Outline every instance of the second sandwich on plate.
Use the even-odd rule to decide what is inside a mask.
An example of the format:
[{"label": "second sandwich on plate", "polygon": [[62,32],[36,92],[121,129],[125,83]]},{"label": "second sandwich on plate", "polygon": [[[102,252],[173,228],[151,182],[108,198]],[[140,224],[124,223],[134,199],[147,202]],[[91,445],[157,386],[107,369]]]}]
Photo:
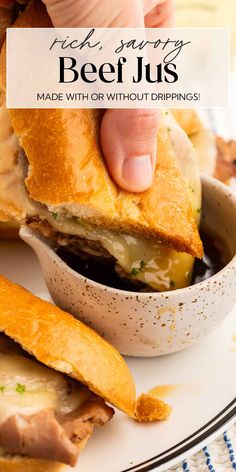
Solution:
[{"label": "second sandwich on plate", "polygon": [[119,352],[90,328],[55,306],[35,296],[23,288],[0,276],[0,472],[10,471],[15,472],[53,472],[59,470],[64,464],[75,466],[80,452],[91,435],[95,426],[103,426],[112,418],[114,411],[112,407],[107,405],[106,401],[138,421],[162,420],[168,418],[171,408],[163,402],[144,394],[136,401],[135,385],[128,367]]}]

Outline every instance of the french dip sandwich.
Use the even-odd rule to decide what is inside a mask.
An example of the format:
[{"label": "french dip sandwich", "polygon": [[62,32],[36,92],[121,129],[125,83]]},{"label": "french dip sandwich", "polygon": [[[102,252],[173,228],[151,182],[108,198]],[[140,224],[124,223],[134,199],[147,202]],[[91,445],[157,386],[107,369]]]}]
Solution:
[{"label": "french dip sandwich", "polygon": [[95,426],[102,426],[112,418],[114,411],[110,406],[106,405],[105,400],[137,420],[142,421],[162,420],[169,416],[171,409],[167,404],[143,394],[136,402],[134,381],[126,363],[116,349],[104,340],[94,331],[55,306],[38,298],[19,286],[0,276],[0,472],[57,472],[66,464],[72,466],[76,464],[80,450],[84,447]]},{"label": "french dip sandwich", "polygon": [[[122,280],[132,282],[137,290],[152,291],[165,291],[190,285],[194,258],[203,256],[203,249],[198,231],[201,209],[201,189],[199,173],[195,151],[186,134],[177,123],[170,112],[164,110],[157,138],[157,161],[154,179],[151,189],[141,194],[128,193],[118,188],[112,180],[104,162],[99,141],[99,130],[103,112],[98,110],[26,109],[7,110],[5,106],[5,93],[6,49],[3,45],[0,62],[1,107],[0,112],[0,219],[4,221],[14,218],[39,232],[53,243],[56,250],[61,248],[83,261],[107,265],[108,270],[115,271]],[[38,1],[29,4],[16,20],[14,27],[52,27],[44,6]]]},{"label": "french dip sandwich", "polygon": [[114,410],[105,404],[104,398],[130,415],[134,415],[135,395],[135,386],[127,365],[117,351],[92,330],[54,306],[36,297],[22,288],[0,276],[0,471],[55,471],[60,469],[60,463],[75,466],[80,451],[92,433],[94,426],[102,426],[112,418]]}]

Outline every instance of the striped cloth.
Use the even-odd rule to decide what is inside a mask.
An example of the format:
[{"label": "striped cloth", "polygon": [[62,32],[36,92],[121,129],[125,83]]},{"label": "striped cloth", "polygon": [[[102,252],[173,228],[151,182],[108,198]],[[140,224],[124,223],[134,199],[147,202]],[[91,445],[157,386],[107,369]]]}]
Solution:
[{"label": "striped cloth", "polygon": [[203,449],[203,450],[184,461],[179,465],[169,469],[169,471],[182,472],[229,472],[236,471],[236,424],[232,427],[219,438]]}]

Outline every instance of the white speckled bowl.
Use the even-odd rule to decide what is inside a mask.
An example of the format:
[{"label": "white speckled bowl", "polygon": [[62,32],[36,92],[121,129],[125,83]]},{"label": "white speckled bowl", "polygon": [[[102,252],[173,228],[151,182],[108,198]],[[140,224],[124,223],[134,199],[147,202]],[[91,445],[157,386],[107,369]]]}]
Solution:
[{"label": "white speckled bowl", "polygon": [[216,232],[226,243],[230,254],[230,262],[217,274],[205,281],[191,287],[163,293],[136,293],[114,289],[89,280],[72,270],[58,257],[45,239],[37,235],[32,230],[22,227],[20,233],[21,237],[33,248],[39,258],[50,294],[57,305],[66,310],[93,327],[121,351],[124,355],[141,356],[156,356],[179,351],[195,343],[219,325],[231,310],[236,300],[236,197],[227,187],[216,180],[209,177],[202,177],[203,191],[203,203],[202,226]]}]

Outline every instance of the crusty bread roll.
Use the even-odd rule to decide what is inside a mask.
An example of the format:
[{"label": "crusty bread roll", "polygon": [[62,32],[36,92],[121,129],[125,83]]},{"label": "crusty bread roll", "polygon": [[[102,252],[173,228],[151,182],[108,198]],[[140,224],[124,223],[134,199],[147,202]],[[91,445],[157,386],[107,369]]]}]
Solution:
[{"label": "crusty bread roll", "polygon": [[40,459],[28,458],[21,456],[14,456],[6,455],[3,453],[0,457],[0,472],[61,472],[66,469],[66,471],[73,470],[72,468],[69,468],[63,464],[58,463],[51,461],[42,460]]},{"label": "crusty bread roll", "polygon": [[[76,215],[98,226],[119,232],[124,232],[161,242],[180,251],[184,251],[196,256],[202,257],[202,245],[194,219],[185,183],[178,166],[168,132],[168,127],[163,123],[158,134],[158,157],[154,181],[151,189],[141,194],[133,194],[120,190],[111,179],[104,164],[99,142],[99,128],[102,112],[95,110],[48,109],[48,110],[19,109],[9,111],[12,124],[21,146],[25,152],[30,166],[30,170],[26,179],[26,186],[31,198],[48,206],[56,212],[58,207],[62,206]],[[31,27],[50,26],[50,21],[42,4],[36,1],[30,5],[15,23],[15,27]],[[1,86],[5,90],[5,48],[3,47],[0,66]],[[0,201],[0,211],[4,205]]]},{"label": "crusty bread roll", "polygon": [[51,368],[66,374],[88,386],[90,390],[131,416],[134,416],[135,404],[135,385],[131,374],[126,363],[118,351],[93,330],[57,307],[35,296],[23,288],[0,276],[0,331],[4,333],[22,346],[24,350],[31,354],[39,361]]},{"label": "crusty bread roll", "polygon": [[[125,362],[117,350],[104,340],[93,330],[53,305],[40,299],[21,287],[0,276],[0,332],[9,337],[1,339],[0,352],[11,352],[16,355],[16,362],[18,362],[17,356],[21,355],[21,347],[43,364],[80,382],[88,387],[90,391],[107,400],[131,416],[135,418],[135,388],[132,376]],[[58,472],[66,466],[57,462],[45,459],[8,454],[0,446],[0,472]],[[111,409],[91,393],[93,398],[92,405],[100,402],[105,415],[112,416]],[[85,437],[75,443],[79,450],[83,448],[92,431],[90,428]],[[85,400],[90,394],[87,389],[85,394]],[[8,338],[16,342],[13,347]],[[16,372],[21,367],[16,364]],[[23,378],[23,371],[19,378]]]},{"label": "crusty bread roll", "polygon": [[[168,418],[172,410],[170,406],[149,394],[142,394],[136,401],[134,381],[128,367],[118,351],[102,338],[93,330],[55,306],[38,298],[20,286],[15,284],[0,275],[0,335],[0,351],[2,362],[0,369],[0,377],[6,387],[1,386],[1,395],[4,395],[5,389],[12,385],[10,379],[26,382],[23,392],[28,395],[25,400],[23,414],[21,401],[14,409],[14,395],[19,395],[18,390],[12,390],[10,395],[12,404],[9,418],[3,402],[4,415],[9,419],[18,414],[29,415],[32,407],[32,401],[28,405],[30,391],[33,392],[38,413],[44,408],[47,415],[49,411],[45,406],[45,396],[41,396],[44,389],[43,381],[46,375],[46,385],[50,385],[63,399],[61,382],[67,382],[62,375],[58,384],[58,375],[51,370],[45,369],[44,365],[78,381],[88,387],[86,389],[77,383],[69,392],[75,390],[76,395],[80,395],[79,410],[82,422],[91,421],[95,417],[93,424],[102,425],[112,417],[114,411],[104,403],[104,399],[140,422],[160,421]],[[45,459],[18,455],[8,454],[0,447],[0,472],[59,472],[65,465]],[[79,450],[83,448],[92,432],[91,428],[84,431],[84,436],[79,435],[74,444]],[[1,410],[0,441],[2,440],[2,433],[3,419]],[[6,355],[12,359],[10,364],[5,360]],[[72,396],[71,402],[77,402],[77,396]],[[72,409],[72,413],[68,413],[70,419],[75,417]],[[56,413],[60,419],[60,411],[64,411],[64,407]],[[53,404],[57,405],[59,400],[53,400]],[[32,356],[41,363],[37,363],[33,360]],[[69,400],[65,404],[68,411]],[[68,392],[67,384],[63,387]],[[72,403],[76,409],[77,403]],[[32,357],[27,357],[27,352]]]}]

